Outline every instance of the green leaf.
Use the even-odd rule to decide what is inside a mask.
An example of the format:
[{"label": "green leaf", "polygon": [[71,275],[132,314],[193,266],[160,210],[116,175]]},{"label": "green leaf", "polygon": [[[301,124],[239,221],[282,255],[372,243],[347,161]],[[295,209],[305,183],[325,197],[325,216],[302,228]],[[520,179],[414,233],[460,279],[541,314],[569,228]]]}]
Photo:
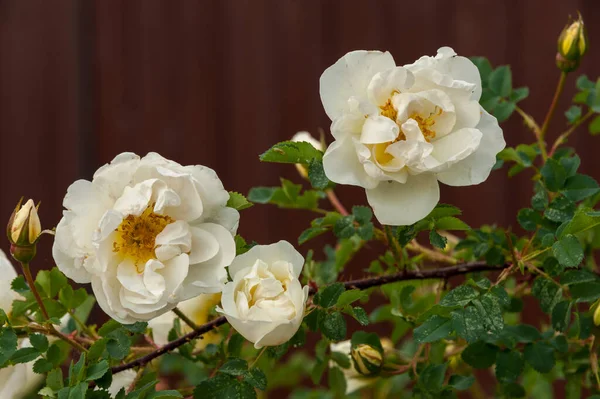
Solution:
[{"label": "green leaf", "polygon": [[353,307],[352,310],[351,316],[356,320],[363,326],[365,326],[369,324],[369,318],[366,312],[363,308],[359,307]]},{"label": "green leaf", "polygon": [[168,399],[183,398],[183,396],[179,391],[175,390],[163,390],[159,391],[156,391],[148,393],[145,397],[145,399]]},{"label": "green leaf", "polygon": [[592,302],[600,298],[600,282],[596,281],[591,282],[586,282],[574,284],[569,287],[569,290],[573,298],[579,302]]},{"label": "green leaf", "polygon": [[435,228],[439,230],[447,230],[451,231],[455,230],[470,230],[471,228],[466,223],[455,217],[444,217],[439,219],[435,223]]},{"label": "green leaf", "polygon": [[595,274],[587,270],[569,270],[560,276],[561,284],[566,285],[570,285],[574,284],[594,281],[598,281],[598,276]]},{"label": "green leaf", "polygon": [[229,191],[229,199],[226,205],[228,207],[233,208],[239,211],[249,208],[254,205],[249,201],[247,200],[245,196],[237,192]]},{"label": "green leaf", "polygon": [[431,230],[429,236],[430,243],[434,246],[438,248],[443,249],[446,247],[447,242],[447,238],[441,235],[435,230]]},{"label": "green leaf", "polygon": [[457,390],[466,390],[470,388],[475,381],[475,377],[472,375],[466,376],[456,375],[452,375],[449,380],[448,385],[452,387]]},{"label": "green leaf", "polygon": [[62,370],[59,368],[55,368],[48,373],[46,377],[46,385],[52,389],[52,390],[57,391],[61,389],[64,385],[63,381],[63,377]]},{"label": "green leaf", "polygon": [[22,294],[27,292],[31,290],[30,289],[25,280],[24,276],[20,275],[11,281],[11,289],[16,292]]},{"label": "green leaf", "polygon": [[581,106],[572,105],[565,113],[565,116],[570,124],[574,123],[581,118],[582,113],[582,109]]},{"label": "green leaf", "polygon": [[541,215],[533,209],[529,208],[525,208],[518,211],[517,220],[520,225],[524,229],[528,231],[535,231],[539,225],[543,224],[543,219]]},{"label": "green leaf", "polygon": [[485,328],[482,322],[483,316],[477,308],[473,306],[469,306],[464,309],[459,309],[452,312],[452,325],[458,336],[462,337],[469,343],[475,342],[483,336],[485,332]]},{"label": "green leaf", "polygon": [[574,236],[569,234],[561,238],[553,244],[552,249],[554,255],[560,264],[566,267],[577,267],[582,261],[584,256],[583,249],[578,239]]},{"label": "green leaf", "polygon": [[447,366],[447,364],[442,364],[440,365],[429,365],[423,370],[419,376],[418,384],[430,392],[438,392],[442,390],[444,380]]},{"label": "green leaf", "polygon": [[342,368],[346,369],[350,368],[351,364],[350,359],[347,353],[332,351],[331,354],[331,358]]},{"label": "green leaf", "polygon": [[324,154],[307,142],[298,142],[286,141],[276,144],[264,153],[260,155],[259,159],[264,162],[289,163],[296,163],[309,164],[314,159],[321,160]]},{"label": "green leaf", "polygon": [[245,375],[248,369],[248,365],[247,361],[239,358],[230,358],[219,368],[219,372],[233,376],[240,376]]},{"label": "green leaf", "polygon": [[496,362],[496,358],[498,351],[498,347],[494,345],[480,341],[479,341],[469,345],[463,352],[461,356],[464,361],[475,369],[483,369],[491,367]]},{"label": "green leaf", "polygon": [[461,210],[453,205],[443,204],[439,203],[435,207],[425,219],[429,220],[438,219],[449,216],[457,216],[462,214]]},{"label": "green leaf", "polygon": [[49,344],[48,340],[46,336],[42,334],[31,334],[29,337],[30,342],[32,346],[40,352],[45,352],[48,350]]},{"label": "green leaf", "polygon": [[203,381],[195,388],[193,397],[196,399],[226,399],[230,398],[241,399],[247,399],[256,398],[256,394],[253,387],[245,382],[239,381],[234,377],[224,374],[218,374],[214,377]]},{"label": "green leaf", "polygon": [[54,368],[53,364],[47,360],[43,358],[38,358],[40,359],[36,360],[33,366],[33,371],[38,374],[44,374],[48,372]]},{"label": "green leaf", "polygon": [[312,159],[309,165],[308,172],[308,177],[311,184],[313,188],[318,189],[325,189],[330,183],[330,182],[325,173],[323,167],[322,161],[317,159]]},{"label": "green leaf", "polygon": [[466,285],[461,285],[454,289],[449,292],[444,296],[440,302],[440,305],[448,307],[463,306],[467,305],[470,301],[478,297],[479,293],[476,289],[470,286]]},{"label": "green leaf", "polygon": [[557,236],[560,238],[572,234],[578,234],[593,228],[600,225],[600,217],[592,212],[590,208],[580,207],[575,213],[572,219],[557,231]]},{"label": "green leaf", "polygon": [[568,327],[570,323],[571,317],[571,312],[572,302],[568,301],[563,301],[556,304],[552,312],[552,325],[555,331],[565,331]]},{"label": "green leaf", "polygon": [[526,324],[519,324],[515,326],[506,325],[502,333],[503,335],[507,334],[513,337],[518,342],[527,343],[536,341],[542,338],[540,333],[534,326]]},{"label": "green leaf", "polygon": [[347,330],[346,323],[343,316],[340,312],[334,312],[325,316],[321,326],[321,329],[324,336],[333,341],[339,341],[343,340],[346,336]]},{"label": "green leaf", "polygon": [[329,308],[335,305],[338,300],[342,294],[345,290],[343,283],[335,283],[330,285],[319,291],[316,303],[320,306],[324,308]]},{"label": "green leaf", "polygon": [[414,329],[413,333],[414,339],[417,343],[423,343],[434,342],[447,337],[453,332],[453,328],[452,319],[436,315],[433,315],[420,326]]},{"label": "green leaf", "polygon": [[562,294],[562,290],[553,282],[546,279],[542,277],[537,277],[534,281],[532,288],[532,294],[540,301],[540,305],[542,309],[545,313],[551,313],[555,305],[561,300]]},{"label": "green leaf", "polygon": [[267,378],[265,374],[258,368],[251,368],[244,376],[244,381],[250,385],[254,387],[263,391],[267,389]]},{"label": "green leaf", "polygon": [[348,305],[356,301],[361,299],[368,298],[368,294],[364,291],[356,289],[345,291],[338,297],[336,304],[337,308],[343,308]]},{"label": "green leaf", "polygon": [[596,135],[600,134],[600,115],[598,115],[591,121],[588,127],[591,134],[595,136]]},{"label": "green leaf", "polygon": [[36,279],[36,284],[39,284],[45,294],[50,298],[54,298],[65,285],[67,285],[67,278],[60,272],[58,268],[55,267],[51,270],[42,270],[38,272]]},{"label": "green leaf", "polygon": [[516,102],[517,102],[521,101],[529,96],[529,88],[527,87],[519,87],[521,88],[513,89],[513,90],[510,96],[510,100]]},{"label": "green leaf", "polygon": [[333,231],[335,235],[339,238],[350,238],[355,234],[356,230],[354,226],[354,216],[349,215],[341,218],[337,220],[334,226]]},{"label": "green leaf", "polygon": [[488,87],[496,94],[502,97],[508,97],[512,90],[512,74],[509,66],[500,66],[490,73],[488,80]]},{"label": "green leaf", "polygon": [[101,378],[104,374],[108,371],[109,367],[107,360],[101,360],[100,362],[94,363],[88,367],[85,381],[94,381]]},{"label": "green leaf", "polygon": [[84,352],[76,363],[71,362],[69,369],[69,385],[72,386],[79,382],[83,380],[85,368],[85,362],[86,356]]},{"label": "green leaf", "polygon": [[570,177],[566,180],[563,193],[566,197],[572,201],[580,201],[593,195],[599,192],[600,188],[596,180],[589,176],[580,174],[575,175]]},{"label": "green leaf", "polygon": [[31,361],[39,357],[41,353],[36,348],[30,347],[20,348],[13,354],[11,358],[11,362],[15,364],[22,363],[26,363]]},{"label": "green leaf", "polygon": [[549,191],[556,192],[560,191],[564,186],[567,176],[567,172],[562,164],[552,158],[549,158],[540,171],[544,182]]},{"label": "green leaf", "polygon": [[484,295],[479,299],[473,300],[473,304],[479,311],[481,315],[483,315],[482,321],[487,329],[494,334],[501,332],[504,327],[504,322],[502,308],[497,297],[488,293]]},{"label": "green leaf", "polygon": [[516,103],[511,101],[504,101],[497,104],[493,111],[493,115],[497,118],[498,122],[503,122],[507,120],[511,116],[514,111],[516,107]]},{"label": "green leaf", "polygon": [[370,207],[364,206],[354,206],[352,209],[352,214],[353,214],[356,221],[360,224],[365,224],[371,222],[371,221],[373,217],[373,213]]},{"label": "green leaf", "polygon": [[525,346],[524,353],[525,360],[537,371],[541,373],[546,373],[552,370],[555,364],[554,349],[553,347],[544,342],[536,342],[534,343],[530,343]]},{"label": "green leaf", "polygon": [[496,361],[496,368],[495,370],[498,381],[503,382],[515,382],[523,371],[524,363],[523,358],[519,352],[505,350],[498,353]]},{"label": "green leaf", "polygon": [[69,285],[67,284],[60,290],[59,295],[59,301],[63,304],[66,309],[72,309],[76,308],[82,304],[86,300],[87,296],[87,292],[82,288],[75,290]]},{"label": "green leaf", "polygon": [[275,192],[279,188],[275,187],[254,187],[249,191],[247,199],[254,203],[267,204],[272,198]]},{"label": "green leaf", "polygon": [[336,367],[334,367],[329,369],[328,374],[328,383],[329,387],[334,394],[336,398],[341,398],[345,396],[346,388],[347,384],[343,373],[341,369]]}]

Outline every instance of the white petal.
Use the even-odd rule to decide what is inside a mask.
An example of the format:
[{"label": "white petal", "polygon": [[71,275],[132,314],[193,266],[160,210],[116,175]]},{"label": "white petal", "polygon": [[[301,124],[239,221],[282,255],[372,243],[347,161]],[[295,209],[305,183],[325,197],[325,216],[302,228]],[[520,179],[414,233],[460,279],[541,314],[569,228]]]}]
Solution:
[{"label": "white petal", "polygon": [[12,264],[2,250],[0,250],[0,274],[3,278],[0,278],[0,308],[5,310],[8,314],[12,306],[12,302],[19,296],[11,288],[11,284],[13,280],[18,276]]},{"label": "white petal", "polygon": [[203,218],[202,222],[210,222],[221,225],[227,229],[234,237],[239,226],[239,222],[240,216],[238,211],[232,208],[228,207],[220,207],[209,217]]},{"label": "white petal", "polygon": [[330,128],[331,134],[333,135],[334,139],[339,140],[347,136],[361,137],[360,136],[364,124],[366,120],[364,116],[370,113],[353,112],[351,113],[346,113],[335,119],[333,121]]},{"label": "white petal", "polygon": [[352,137],[347,137],[333,142],[328,148],[323,158],[323,165],[326,176],[332,181],[341,184],[346,184],[369,188],[376,186],[377,181],[369,176],[365,171],[363,166],[359,161],[356,148]]},{"label": "white petal", "polygon": [[135,379],[137,374],[135,370],[129,369],[130,370],[125,370],[117,373],[113,375],[111,384],[108,389],[109,394],[113,397],[116,397],[119,391],[124,388],[126,392]]},{"label": "white petal", "polygon": [[[54,243],[52,249],[52,255],[57,266],[61,272],[74,281],[81,284],[89,283],[91,278],[89,273],[84,266],[84,261],[90,254],[76,244],[73,238],[73,234],[67,216],[64,216],[56,227]],[[68,210],[64,213],[70,213]]]},{"label": "white petal", "polygon": [[362,133],[359,141],[364,144],[372,144],[389,142],[395,140],[398,136],[399,132],[399,128],[395,121],[387,117],[381,116],[374,116],[366,119],[365,124],[364,122]]},{"label": "white petal", "polygon": [[380,72],[374,75],[368,86],[368,96],[370,101],[375,104],[382,106],[392,97],[393,93],[399,93],[410,87],[414,82],[414,76],[410,71],[403,67],[395,67],[395,68]]},{"label": "white petal", "polygon": [[121,196],[124,189],[131,181],[133,176],[137,169],[140,160],[139,156],[133,153],[121,153],[114,158],[109,164],[106,164],[98,169],[95,173],[93,179],[93,183],[104,191],[109,194],[113,201]]},{"label": "white petal", "polygon": [[192,247],[192,235],[188,223],[184,221],[179,220],[167,225],[160,234],[156,237],[155,242],[156,247],[155,252],[157,259],[163,262],[168,260],[182,253],[189,253]]},{"label": "white petal", "polygon": [[439,200],[439,187],[435,175],[428,173],[424,173],[419,175],[409,176],[406,183],[402,184],[394,182],[381,182],[377,188],[366,191],[368,202],[372,206],[375,216],[381,224],[397,226],[400,225],[408,225],[412,224],[426,216],[435,206]]},{"label": "white petal", "polygon": [[464,159],[477,150],[480,145],[482,134],[479,130],[471,128],[464,128],[449,134],[434,142],[433,143],[433,150],[431,154],[435,159],[446,166],[449,166]]},{"label": "white petal", "polygon": [[293,269],[293,274],[297,279],[300,274],[304,264],[304,258],[289,242],[281,240],[279,242],[268,245],[258,245],[253,247],[247,252],[235,258],[229,267],[230,275],[234,276],[241,270],[252,265],[259,259],[269,265],[282,260],[292,263]]},{"label": "white petal", "polygon": [[395,63],[391,54],[387,52],[383,53],[378,51],[353,51],[345,55],[341,58],[333,65],[324,71],[320,79],[320,94],[323,105],[328,116],[333,120],[342,115],[347,108],[349,98],[354,97],[367,99],[367,88],[374,75],[389,69],[395,68]]},{"label": "white petal", "polygon": [[165,267],[159,271],[166,284],[165,291],[168,295],[167,300],[176,304],[181,287],[188,274],[190,262],[187,254],[182,254],[165,263]]},{"label": "white petal", "polygon": [[197,264],[211,259],[216,256],[220,249],[219,241],[208,231],[204,229],[195,227],[191,227],[190,229],[192,236],[192,242],[190,256],[189,260],[190,264]]},{"label": "white petal", "polygon": [[496,119],[481,108],[481,119],[476,128],[481,131],[482,135],[480,144],[476,151],[463,160],[455,164],[445,171],[438,174],[437,177],[439,181],[445,184],[453,186],[463,186],[479,184],[487,179],[496,161],[496,155],[506,146],[502,131]]}]

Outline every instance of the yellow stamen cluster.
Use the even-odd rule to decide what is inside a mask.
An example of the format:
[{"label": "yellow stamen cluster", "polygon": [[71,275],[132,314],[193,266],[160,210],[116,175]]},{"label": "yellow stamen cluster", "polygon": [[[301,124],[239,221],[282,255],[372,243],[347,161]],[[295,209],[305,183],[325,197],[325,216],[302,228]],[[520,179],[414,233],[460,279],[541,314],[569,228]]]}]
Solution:
[{"label": "yellow stamen cluster", "polygon": [[416,121],[426,141],[430,142],[436,135],[435,131],[432,130],[433,124],[434,126],[436,122],[433,116],[438,116],[442,114],[442,109],[436,106],[436,111],[425,118],[417,113],[411,115],[410,118]]},{"label": "yellow stamen cluster", "polygon": [[124,258],[130,258],[134,263],[139,274],[143,272],[145,263],[149,260],[155,258],[155,241],[157,236],[163,231],[166,226],[175,221],[167,215],[160,215],[153,212],[154,204],[148,206],[144,212],[139,216],[129,215],[123,220],[116,230],[117,234],[113,246],[113,252],[118,253]]}]

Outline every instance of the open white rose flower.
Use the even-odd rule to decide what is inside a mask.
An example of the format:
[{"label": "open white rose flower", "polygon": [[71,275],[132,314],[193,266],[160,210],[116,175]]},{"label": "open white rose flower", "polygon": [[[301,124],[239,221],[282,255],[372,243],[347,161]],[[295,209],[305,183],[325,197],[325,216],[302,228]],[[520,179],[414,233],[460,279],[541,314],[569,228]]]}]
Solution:
[{"label": "open white rose flower", "polygon": [[183,166],[151,152],[143,158],[131,153],[123,153],[95,173],[92,181],[78,180],[70,186],[63,202],[65,208],[64,215],[57,227],[53,255],[60,271],[78,283],[90,283],[100,306],[110,316],[123,324],[149,320],[174,308],[178,302],[205,293],[219,293],[227,277],[226,268],[236,255],[234,237],[239,221],[239,212],[226,206],[229,196],[213,169],[202,166]]},{"label": "open white rose flower", "polygon": [[331,132],[335,140],[328,148],[323,159],[324,170],[328,178],[336,183],[360,186],[366,189],[367,198],[378,220],[386,225],[409,225],[425,217],[435,206],[439,199],[438,181],[451,186],[462,186],[478,184],[486,180],[496,160],[496,154],[506,146],[503,135],[496,119],[485,111],[478,103],[481,93],[481,80],[477,67],[467,58],[458,56],[450,47],[439,48],[436,57],[423,56],[413,64],[397,67],[391,53],[375,51],[356,51],[348,53],[322,74],[320,81],[320,94],[326,113],[332,120]]},{"label": "open white rose flower", "polygon": [[[32,392],[36,387],[40,385],[44,378],[43,374],[38,374],[33,371],[33,365],[35,361],[25,363],[21,363],[0,369],[0,398],[5,399],[19,399]],[[2,277],[0,280],[0,308],[9,314],[12,307],[12,302],[20,297],[18,294],[11,289],[11,282],[17,277],[17,273],[3,251],[0,250],[0,273]],[[30,347],[31,345],[28,338],[19,340],[19,348]]]},{"label": "open white rose flower", "polygon": [[293,337],[299,328],[303,319],[308,292],[308,286],[302,287],[298,279],[304,264],[304,258],[288,241],[280,241],[270,245],[257,245],[245,253],[236,257],[228,269],[234,281],[225,284],[221,300],[222,308],[217,308],[218,312],[222,313],[235,330],[258,348],[283,344]]}]

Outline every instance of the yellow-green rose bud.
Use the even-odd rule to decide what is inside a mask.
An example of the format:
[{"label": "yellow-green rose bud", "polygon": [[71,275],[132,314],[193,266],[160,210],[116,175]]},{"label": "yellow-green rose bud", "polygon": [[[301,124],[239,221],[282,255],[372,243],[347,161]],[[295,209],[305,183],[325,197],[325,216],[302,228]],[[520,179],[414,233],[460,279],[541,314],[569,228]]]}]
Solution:
[{"label": "yellow-green rose bud", "polygon": [[600,305],[599,305],[597,306],[596,306],[593,317],[593,321],[596,326],[600,326]]},{"label": "yellow-green rose bud", "polygon": [[35,244],[42,232],[41,223],[37,212],[37,208],[31,199],[21,206],[22,200],[18,203],[9,220],[7,228],[7,233],[11,246],[11,253],[16,260],[23,263],[28,263],[35,255]]},{"label": "yellow-green rose bud", "polygon": [[381,370],[383,363],[383,356],[380,351],[367,344],[359,344],[353,350],[352,348],[351,356],[353,360],[355,369],[361,374],[366,376],[376,374]]},{"label": "yellow-green rose bud", "polygon": [[558,42],[557,66],[565,72],[570,72],[576,69],[579,65],[581,59],[587,51],[588,47],[588,39],[586,29],[580,14],[579,18],[564,28],[559,37]]}]

